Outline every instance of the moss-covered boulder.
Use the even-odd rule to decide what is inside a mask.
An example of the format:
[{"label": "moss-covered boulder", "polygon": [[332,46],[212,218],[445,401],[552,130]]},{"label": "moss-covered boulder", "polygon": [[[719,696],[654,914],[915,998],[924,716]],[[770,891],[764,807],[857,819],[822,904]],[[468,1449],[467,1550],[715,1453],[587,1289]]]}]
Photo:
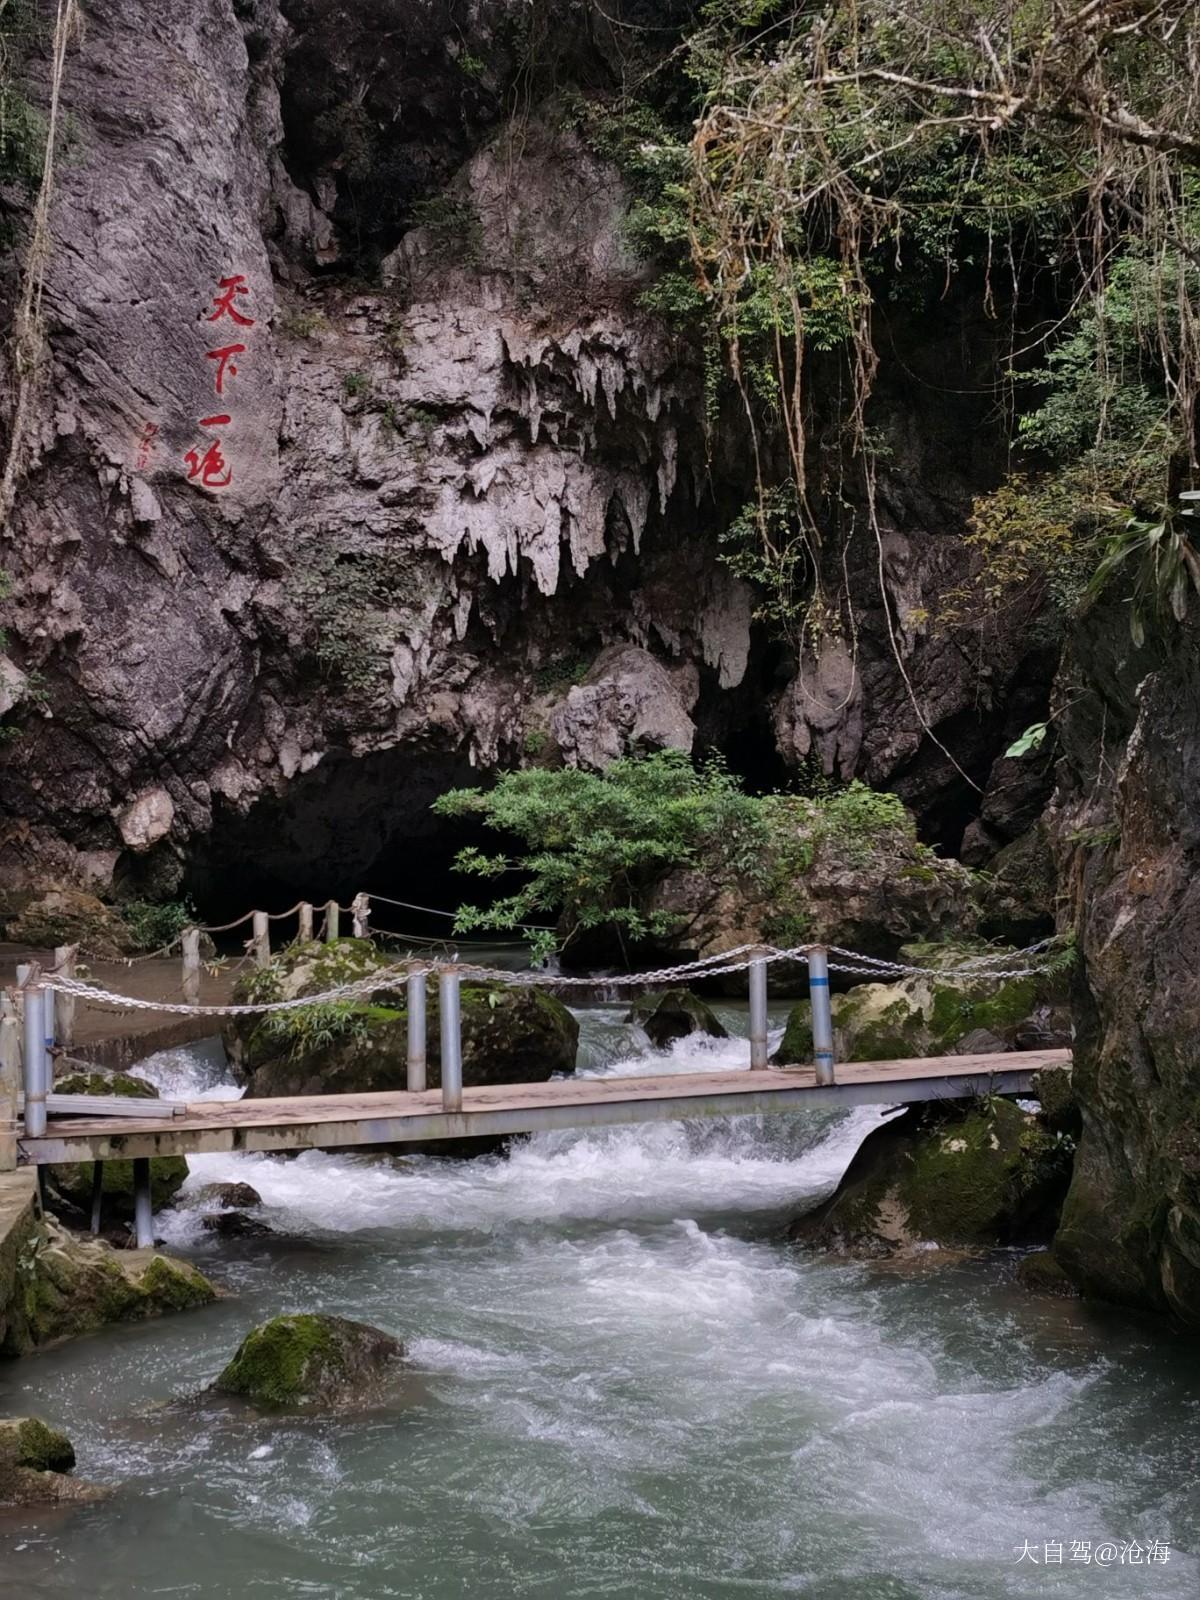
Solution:
[{"label": "moss-covered boulder", "polygon": [[[368,941],[347,939],[325,945],[315,942],[290,947],[238,988],[239,998],[272,999],[322,993],[338,984],[378,974],[380,987],[359,1000],[329,1004],[263,1018],[235,1019],[226,1031],[227,1046],[253,1097],[403,1090],[407,1081],[407,1012],[404,987]],[[574,1071],[579,1025],[564,1005],[540,988],[464,982],[461,987],[463,1082],[468,1086],[544,1081],[555,1074]],[[427,1083],[430,1088],[440,1087],[440,1016],[436,984],[430,979],[427,1000]]]},{"label": "moss-covered boulder", "polygon": [[[1070,1044],[1070,1013],[1062,993],[1062,978],[1052,975],[966,982],[934,975],[915,975],[894,983],[861,984],[832,998],[835,1055],[842,1061],[874,1061],[958,1054],[987,1054],[1016,1049],[1051,1048]],[[811,1004],[805,999],[792,1009],[774,1061],[782,1065],[804,1064],[812,1060]],[[978,952],[964,946],[905,945],[903,957],[913,965],[954,967]]]},{"label": "moss-covered boulder", "polygon": [[716,1038],[725,1038],[729,1035],[709,1006],[686,988],[675,988],[655,994],[649,994],[635,1001],[625,1020],[641,1027],[655,1046],[664,1048],[676,1040],[697,1033]]},{"label": "moss-covered boulder", "polygon": [[218,1207],[223,1209],[244,1210],[262,1205],[262,1197],[256,1189],[244,1182],[227,1181],[211,1183],[190,1192],[183,1198],[190,1207]]},{"label": "moss-covered boulder", "polygon": [[[91,1212],[93,1180],[92,1163],[55,1164],[48,1171],[48,1202],[69,1221]],[[56,1093],[158,1099],[159,1091],[153,1084],[128,1072],[76,1071],[55,1080]],[[104,1213],[108,1221],[130,1222],[134,1215],[133,1163],[126,1160],[107,1160],[103,1168]],[[183,1156],[153,1157],[150,1163],[152,1200],[156,1209],[171,1203],[188,1176],[189,1167]]]},{"label": "moss-covered boulder", "polygon": [[3,1319],[4,1335],[0,1345],[0,1356],[17,1356],[68,1338],[89,1334],[113,1322],[134,1321],[209,1304],[217,1298],[213,1285],[190,1264],[155,1252],[140,1250],[119,1251],[99,1240],[74,1236],[50,1218],[38,1224],[22,1246]]},{"label": "moss-covered boulder", "polygon": [[67,1476],[75,1466],[75,1450],[67,1437],[36,1417],[0,1419],[0,1506],[28,1506],[92,1500],[102,1497],[102,1491]]},{"label": "moss-covered boulder", "polygon": [[867,1137],[832,1198],[794,1223],[789,1233],[796,1241],[832,1252],[867,1258],[909,1253],[925,1243],[971,1249],[1049,1239],[1070,1179],[1073,1144],[1009,1101],[997,1100],[916,1107]]},{"label": "moss-covered boulder", "polygon": [[89,956],[113,959],[129,952],[133,947],[129,928],[116,911],[91,894],[71,887],[58,887],[39,892],[15,892],[0,897],[0,921],[6,940],[33,949],[49,950],[61,945],[77,945]]},{"label": "moss-covered boulder", "polygon": [[276,1317],[250,1331],[213,1385],[215,1392],[241,1397],[263,1409],[342,1408],[371,1402],[406,1354],[401,1341],[370,1325],[330,1315],[303,1313]]}]

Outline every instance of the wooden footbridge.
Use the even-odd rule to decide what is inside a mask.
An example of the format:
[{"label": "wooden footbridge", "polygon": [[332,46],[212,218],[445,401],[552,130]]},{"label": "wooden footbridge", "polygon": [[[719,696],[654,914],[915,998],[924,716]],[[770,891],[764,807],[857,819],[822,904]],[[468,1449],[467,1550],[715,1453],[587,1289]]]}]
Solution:
[{"label": "wooden footbridge", "polygon": [[82,1115],[75,1096],[68,1115],[52,1115],[41,1136],[17,1135],[20,1161],[41,1164],[222,1152],[288,1152],[517,1134],[685,1118],[795,1112],[809,1108],[911,1103],[992,1094],[1028,1094],[1035,1071],[1069,1066],[1070,1051],[1058,1050],[838,1064],[836,1083],[819,1084],[814,1067],[752,1069],[631,1077],[575,1077],[530,1084],[463,1088],[460,1111],[446,1111],[441,1090],[194,1102],[140,1118],[128,1108],[152,1106],[155,1102],[126,1102],[124,1115]]},{"label": "wooden footbridge", "polygon": [[[835,1067],[827,949],[817,945],[784,950],[749,945],[714,958],[605,983],[647,988],[730,972],[747,972],[750,1018],[748,1060],[745,1069],[640,1076],[565,1077],[534,1083],[472,1087],[463,1085],[460,992],[462,979],[550,985],[568,993],[592,981],[486,969],[450,961],[409,960],[318,995],[273,1002],[200,1006],[189,997],[179,1005],[110,992],[76,978],[68,965],[43,974],[35,965],[18,969],[18,986],[3,997],[0,1019],[0,1102],[0,1166],[94,1162],[93,1228],[98,1230],[102,1165],[108,1160],[133,1160],[137,1242],[153,1242],[149,1163],[153,1157],[222,1152],[289,1152],[430,1142],[676,1119],[755,1114],[1029,1093],[1035,1072],[1068,1066],[1071,1052],[1062,1049],[839,1064]],[[406,988],[408,1042],[406,1089],[379,1093],[178,1102],[63,1094],[54,1092],[54,1060],[62,1045],[62,1023],[80,1000],[207,1021],[215,1034],[227,1015],[289,1011],[317,1004],[362,1002],[380,988]],[[767,969],[776,960],[807,965],[814,1046],[812,1065],[768,1066]],[[441,1087],[426,1089],[426,1001],[430,978],[438,982]],[[875,979],[924,970],[835,951],[841,970]],[[1002,956],[968,961],[957,976],[970,983],[1025,975],[997,969]],[[264,933],[258,957],[270,959]]]}]

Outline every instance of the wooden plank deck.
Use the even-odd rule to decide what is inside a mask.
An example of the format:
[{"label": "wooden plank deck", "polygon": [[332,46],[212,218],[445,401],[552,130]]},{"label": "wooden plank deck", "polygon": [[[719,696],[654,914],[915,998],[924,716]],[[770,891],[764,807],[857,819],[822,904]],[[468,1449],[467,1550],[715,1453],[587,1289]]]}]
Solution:
[{"label": "wooden plank deck", "polygon": [[273,1099],[193,1102],[168,1122],[147,1118],[53,1118],[44,1137],[18,1139],[19,1160],[32,1164],[227,1151],[291,1151],[520,1133],[689,1117],[790,1112],[808,1108],[903,1103],[980,1094],[1029,1092],[1034,1071],[1069,1066],[1070,1051],[1054,1050],[838,1064],[836,1085],[817,1086],[812,1067],[631,1077],[565,1078],[543,1083],[464,1089],[462,1113],[444,1113],[439,1090]]}]

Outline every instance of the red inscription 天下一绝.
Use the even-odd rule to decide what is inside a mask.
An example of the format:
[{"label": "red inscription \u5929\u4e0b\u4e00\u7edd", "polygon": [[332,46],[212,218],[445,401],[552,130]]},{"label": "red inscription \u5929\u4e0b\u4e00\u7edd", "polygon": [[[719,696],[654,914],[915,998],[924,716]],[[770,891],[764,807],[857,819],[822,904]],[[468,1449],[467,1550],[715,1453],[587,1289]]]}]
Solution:
[{"label": "red inscription \u5929\u4e0b\u4e00\u7edd", "polygon": [[[217,438],[188,450],[183,457],[188,479],[208,489],[225,489],[233,481],[233,468],[224,456],[222,440]],[[238,300],[250,296],[250,290],[244,274],[236,273],[218,280],[218,292],[213,295],[211,303],[213,308],[203,319],[211,323],[227,318],[241,328],[252,328],[257,320],[238,307]],[[248,345],[239,341],[205,351],[206,359],[215,363],[214,383],[216,395],[225,399],[228,383],[238,374],[239,368],[234,358],[246,354]],[[198,419],[198,427],[211,429],[228,427],[233,421],[232,414],[224,413]]]}]

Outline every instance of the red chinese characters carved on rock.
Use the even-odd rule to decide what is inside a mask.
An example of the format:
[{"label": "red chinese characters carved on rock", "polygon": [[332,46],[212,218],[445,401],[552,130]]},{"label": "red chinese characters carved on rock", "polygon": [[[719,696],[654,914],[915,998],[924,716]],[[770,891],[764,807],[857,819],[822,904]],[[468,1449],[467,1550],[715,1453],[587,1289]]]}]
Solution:
[{"label": "red chinese characters carved on rock", "polygon": [[[201,446],[195,446],[184,454],[188,480],[210,489],[222,489],[229,486],[233,478],[233,469],[223,454],[221,438],[216,438]],[[212,309],[205,319],[209,323],[227,318],[240,328],[252,328],[257,320],[241,310],[237,304],[239,297],[249,297],[250,291],[244,274],[236,273],[218,280],[218,292],[212,298]],[[239,369],[233,358],[246,353],[248,346],[243,342],[233,342],[206,351],[206,359],[215,363],[214,383],[217,397],[225,397],[227,383],[237,375]],[[213,429],[228,426],[232,421],[231,414],[224,413],[199,419],[198,427]]]}]

